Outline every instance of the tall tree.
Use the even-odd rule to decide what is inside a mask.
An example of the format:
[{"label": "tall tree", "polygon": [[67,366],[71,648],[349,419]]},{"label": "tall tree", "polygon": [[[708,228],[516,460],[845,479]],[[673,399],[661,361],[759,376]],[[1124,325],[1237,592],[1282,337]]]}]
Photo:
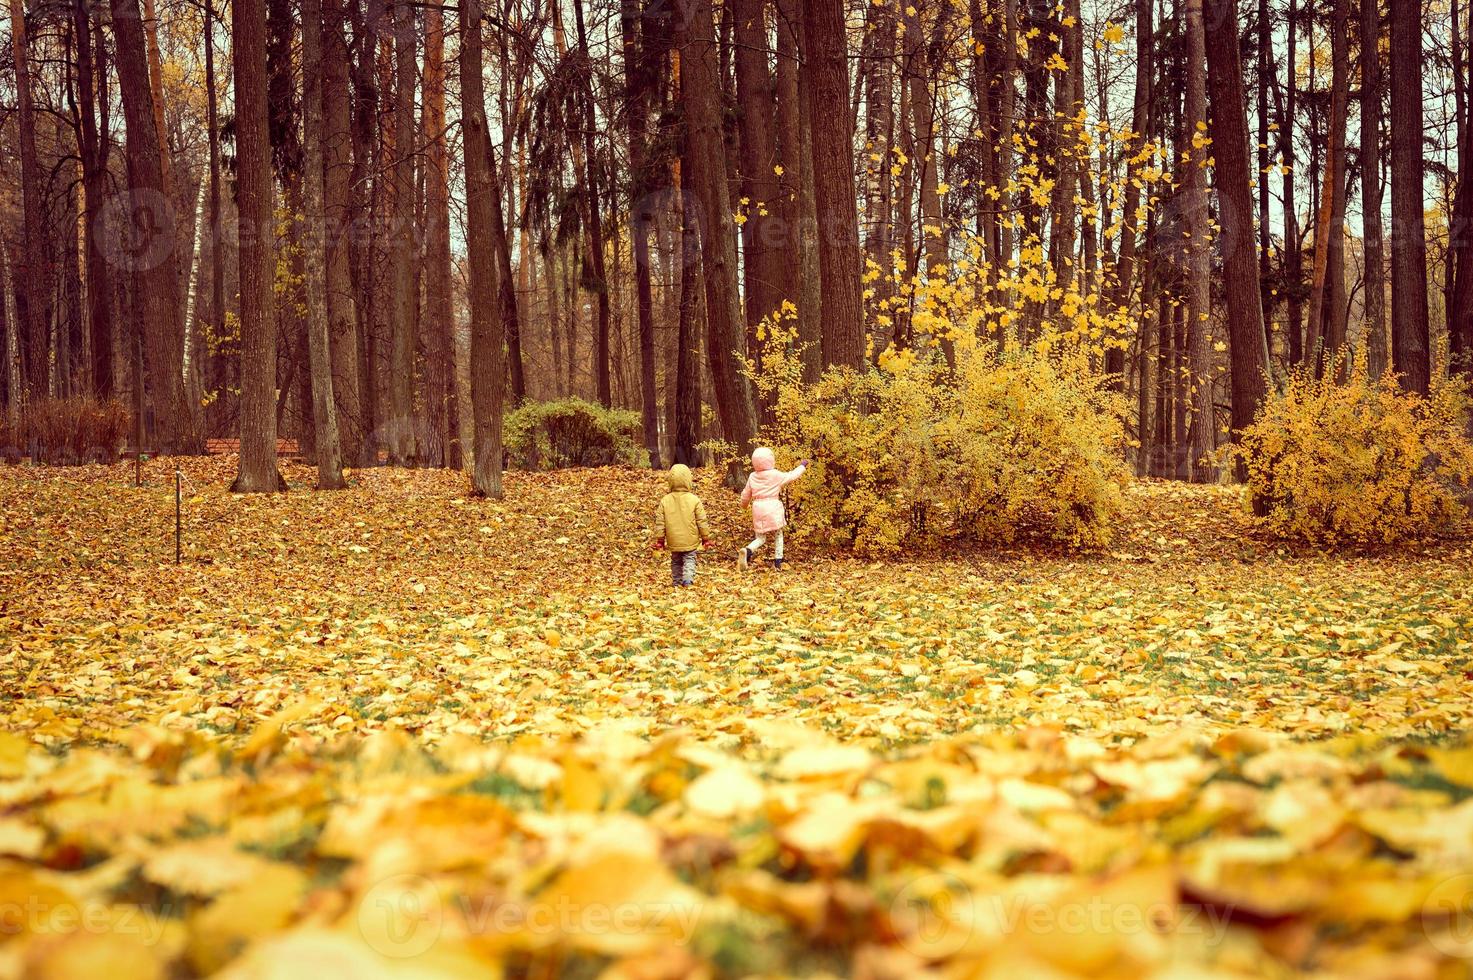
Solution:
[{"label": "tall tree", "polygon": [[[272,210],[272,167],[268,120],[266,49],[266,14],[263,0],[233,0],[233,58],[235,88],[240,279],[241,361],[240,454],[238,473],[232,489],[238,492],[270,492],[286,488],[276,464],[277,424],[275,406],[277,336],[274,312],[273,284],[275,267]],[[142,116],[136,129],[133,112],[128,114],[130,150],[135,137],[154,132],[149,117]],[[141,43],[134,56],[142,62]],[[115,6],[131,0],[114,0]],[[125,46],[120,35],[120,55]]]},{"label": "tall tree", "polygon": [[454,357],[454,326],[451,308],[451,249],[449,203],[449,159],[446,129],[443,11],[437,5],[425,7],[425,56],[423,81],[424,195],[425,255],[423,265],[425,306],[422,334],[426,351],[424,397],[430,430],[435,435],[430,450],[433,464],[458,468],[458,419]]},{"label": "tall tree", "polygon": [[1346,342],[1346,317],[1344,258],[1344,217],[1346,206],[1346,135],[1348,111],[1348,0],[1332,0],[1331,51],[1332,72],[1329,127],[1319,212],[1316,223],[1314,264],[1311,288],[1307,346],[1316,375],[1323,374],[1329,360],[1337,355]]},{"label": "tall tree", "polygon": [[355,292],[352,269],[354,196],[351,180],[353,169],[350,115],[348,20],[343,0],[322,0],[323,22],[323,53],[322,74],[325,232],[326,238],[326,294],[333,366],[333,379],[340,438],[345,459],[360,460],[364,435],[360,396],[358,327],[358,298]]},{"label": "tall tree", "polygon": [[[891,169],[895,139],[895,62],[898,22],[895,11],[888,3],[869,7],[866,37],[871,45],[870,57],[861,62],[865,85],[867,157],[864,161],[865,179],[864,193],[866,226],[864,247],[866,260],[882,271],[874,282],[871,306],[877,316],[888,316],[889,302],[894,291],[892,250],[894,237],[894,182]],[[798,80],[794,77],[794,93]]]},{"label": "tall tree", "polygon": [[389,431],[391,456],[400,465],[417,461],[419,449],[417,445],[413,394],[417,292],[414,285],[415,221],[416,204],[414,114],[416,83],[418,76],[414,6],[409,0],[396,0],[394,7],[394,159],[392,165],[392,221],[390,231],[390,274],[389,287],[391,356],[389,374],[390,411],[394,414]]},{"label": "tall tree", "polygon": [[[1449,247],[1452,272],[1448,313],[1450,368],[1473,384],[1473,135],[1468,118],[1469,87],[1473,85],[1473,77],[1464,78],[1464,71],[1473,72],[1473,59],[1468,59],[1466,48],[1460,41],[1459,6],[1455,3],[1452,8],[1453,38],[1453,68],[1455,85],[1458,149],[1458,181],[1449,228]],[[1473,418],[1469,419],[1469,429],[1473,432]]]},{"label": "tall tree", "polygon": [[299,235],[305,254],[304,261],[312,404],[319,489],[340,489],[345,487],[335,401],[326,292],[326,211],[324,199],[324,160],[323,145],[325,136],[322,67],[322,42],[323,24],[321,0],[302,0],[302,46],[304,129],[303,222],[306,226]]},{"label": "tall tree", "polygon": [[580,70],[583,80],[583,158],[584,162],[583,189],[589,248],[588,260],[596,292],[597,316],[595,367],[597,394],[600,403],[607,406],[612,404],[610,365],[610,343],[611,333],[609,283],[606,275],[599,175],[595,145],[597,128],[593,79],[594,66],[590,55],[582,0],[573,0],[580,61]]},{"label": "tall tree", "polygon": [[685,26],[681,43],[680,77],[687,129],[683,167],[690,168],[690,178],[696,193],[683,199],[686,210],[693,213],[699,225],[706,299],[707,352],[717,410],[725,439],[746,451],[756,430],[747,380],[738,368],[738,359],[745,354],[737,274],[736,236],[731,207],[721,122],[714,25],[710,0],[679,0],[679,20]]},{"label": "tall tree", "polygon": [[[164,164],[166,148],[160,143],[155,118],[154,98],[144,51],[143,23],[136,0],[111,0],[112,19],[116,40],[116,65],[127,130],[128,193],[123,203],[131,237],[129,248],[137,282],[136,290],[158,448],[165,453],[195,449],[194,435],[188,431],[191,414],[185,404],[182,371],[183,322],[178,290],[173,209],[166,191]],[[251,235],[268,235],[271,229],[269,183],[264,223],[249,230]]]},{"label": "tall tree", "polygon": [[821,274],[823,318],[821,348],[823,364],[860,368],[866,355],[861,303],[861,265],[852,144],[852,117],[849,111],[845,5],[843,0],[805,0],[803,10],[801,81],[809,87],[814,108],[812,122],[812,161],[818,225],[818,253]]},{"label": "tall tree", "polygon": [[496,499],[502,496],[502,418],[504,405],[505,367],[498,278],[500,274],[494,237],[493,202],[495,167],[486,115],[483,73],[482,8],[478,0],[462,0],[460,7],[462,122],[466,187],[468,267],[467,272],[471,327],[471,394],[474,423],[474,448],[473,491],[479,495]]},{"label": "tall tree", "polygon": [[37,157],[35,121],[27,27],[23,0],[10,0],[14,65],[15,69],[24,238],[18,271],[19,297],[23,303],[21,330],[24,341],[19,347],[22,353],[27,393],[33,399],[47,397],[49,385],[48,333],[50,328],[52,288],[51,249],[45,230],[45,208],[41,172]]},{"label": "tall tree", "polygon": [[799,0],[778,0],[777,121],[784,174],[783,189],[788,208],[786,230],[788,247],[784,264],[789,274],[784,296],[797,305],[798,334],[804,379],[814,381],[821,370],[821,286],[817,247],[817,223],[811,148],[811,90],[799,84],[802,20]]},{"label": "tall tree", "polygon": [[[936,152],[936,133],[940,118],[938,86],[946,48],[948,25],[953,4],[944,2],[933,6],[925,4],[907,8],[907,39],[915,42],[915,53],[907,61],[909,69],[906,73],[919,187],[919,238],[926,261],[926,277],[942,275],[948,261],[948,236],[943,217],[940,172],[941,157]],[[951,338],[942,337],[941,342],[949,360],[953,358]],[[1074,193],[1071,186],[1067,195],[1072,210]]]},{"label": "tall tree", "polygon": [[[1128,309],[1131,303],[1140,226],[1141,183],[1138,174],[1144,162],[1144,145],[1152,128],[1151,119],[1154,74],[1152,60],[1154,47],[1152,0],[1135,0],[1136,63],[1130,137],[1125,149],[1127,155],[1119,250],[1114,273],[1114,303],[1117,308]],[[1116,378],[1116,389],[1124,390],[1125,338],[1111,338],[1104,357],[1105,371]]]},{"label": "tall tree", "polygon": [[114,393],[112,318],[107,264],[101,241],[103,204],[107,193],[107,171],[110,152],[110,133],[99,133],[97,111],[97,71],[104,52],[94,58],[92,13],[86,0],[72,0],[73,31],[77,46],[77,77],[79,129],[79,148],[83,173],[83,186],[86,209],[84,217],[85,258],[87,291],[87,322],[92,358],[92,394],[101,399],[111,398]]},{"label": "tall tree", "polygon": [[652,468],[661,468],[656,378],[656,347],[649,242],[653,216],[646,130],[660,53],[641,29],[640,3],[630,1],[621,7],[621,35],[626,78],[625,109],[629,140],[629,152],[633,211],[630,229],[635,270],[636,308],[639,335],[642,427],[645,445]]},{"label": "tall tree", "polygon": [[1189,429],[1184,453],[1179,458],[1177,476],[1200,481],[1214,479],[1216,472],[1209,459],[1216,446],[1208,324],[1210,313],[1210,233],[1206,188],[1207,145],[1205,35],[1202,0],[1184,0],[1187,38],[1185,69],[1185,131],[1188,135],[1183,184],[1187,225],[1186,254],[1187,302],[1185,311],[1187,375],[1180,381],[1185,387]]},{"label": "tall tree", "polygon": [[1205,20],[1213,26],[1206,33],[1206,55],[1211,112],[1210,132],[1215,162],[1214,181],[1218,193],[1223,261],[1223,280],[1231,356],[1231,425],[1234,434],[1251,424],[1267,392],[1268,357],[1254,235],[1247,124],[1235,0],[1205,0]]},{"label": "tall tree", "polygon": [[[1288,362],[1296,366],[1303,358],[1303,284],[1302,255],[1296,198],[1296,162],[1294,137],[1298,98],[1297,65],[1297,0],[1289,0],[1287,19],[1286,61],[1288,66],[1284,93],[1278,106],[1279,150],[1283,168],[1282,179],[1283,241],[1281,257],[1281,275],[1286,301]],[[1274,79],[1277,89],[1277,75]]]},{"label": "tall tree", "polygon": [[745,220],[741,228],[744,256],[746,315],[749,353],[755,358],[760,354],[754,342],[757,323],[777,310],[782,299],[783,257],[778,238],[781,229],[779,208],[780,176],[777,171],[780,165],[775,136],[775,109],[773,80],[769,65],[766,0],[733,0],[731,9],[734,22],[735,73],[740,139],[740,182]]},{"label": "tall tree", "polygon": [[1421,3],[1417,0],[1390,0],[1390,76],[1391,184],[1392,364],[1407,389],[1425,394],[1430,389],[1431,371],[1424,206],[1425,180],[1423,140]]},{"label": "tall tree", "polygon": [[1379,378],[1387,367],[1389,352],[1386,334],[1382,215],[1382,188],[1380,142],[1382,127],[1381,74],[1378,44],[1380,33],[1379,0],[1361,0],[1360,11],[1360,159],[1362,190],[1362,218],[1364,277],[1365,287],[1363,307],[1366,364],[1372,377]]},{"label": "tall tree", "polygon": [[[380,101],[374,63],[378,34],[366,22],[363,0],[325,0],[327,11],[346,10],[353,42],[351,52],[342,31],[328,33],[329,68],[333,68],[338,54],[332,46],[342,36],[343,56],[352,84],[352,111],[348,136],[351,164],[345,186],[335,168],[330,169],[325,182],[329,206],[340,199],[343,203],[343,232],[338,240],[346,248],[354,303],[353,308],[357,356],[358,401],[356,417],[360,466],[377,465],[379,449],[379,378],[376,335],[375,212],[379,183],[377,124]],[[335,103],[329,97],[326,109],[331,127],[334,109],[350,100]],[[337,197],[337,187],[344,187],[344,198]],[[345,154],[340,144],[331,153]]]},{"label": "tall tree", "polygon": [[[675,462],[693,465],[698,461],[697,445],[700,441],[701,371],[700,349],[705,319],[701,232],[694,203],[697,198],[691,167],[677,164],[679,191],[682,202],[679,240],[680,266],[676,376],[675,419],[672,454]],[[682,159],[690,159],[690,130],[681,133]]]}]

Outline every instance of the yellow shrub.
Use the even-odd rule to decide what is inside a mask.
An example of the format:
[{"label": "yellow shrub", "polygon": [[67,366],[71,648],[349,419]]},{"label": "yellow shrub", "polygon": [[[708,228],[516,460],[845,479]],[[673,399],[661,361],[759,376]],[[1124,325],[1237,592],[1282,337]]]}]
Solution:
[{"label": "yellow shrub", "polygon": [[1235,450],[1246,465],[1249,491],[1267,530],[1278,536],[1320,543],[1391,543],[1446,528],[1466,516],[1458,497],[1473,483],[1473,449],[1462,427],[1467,404],[1466,388],[1455,382],[1438,382],[1428,398],[1402,391],[1390,376],[1374,382],[1358,367],[1342,382],[1315,379],[1301,372],[1292,376],[1281,394],[1271,395]]},{"label": "yellow shrub", "polygon": [[937,356],[889,351],[867,370],[830,369],[813,385],[802,384],[798,359],[782,330],[768,327],[769,342],[754,381],[774,405],[774,419],[761,436],[781,454],[783,466],[804,455],[815,461],[810,475],[791,485],[789,493],[796,529],[867,554],[889,554],[908,546],[963,538],[1010,542],[1021,537],[1079,546],[1096,546],[1108,541],[1122,504],[1121,489],[1128,477],[1120,452],[1124,437],[1117,404],[1084,354],[1076,350],[1014,349],[1002,355],[985,343],[958,345],[954,375]]}]

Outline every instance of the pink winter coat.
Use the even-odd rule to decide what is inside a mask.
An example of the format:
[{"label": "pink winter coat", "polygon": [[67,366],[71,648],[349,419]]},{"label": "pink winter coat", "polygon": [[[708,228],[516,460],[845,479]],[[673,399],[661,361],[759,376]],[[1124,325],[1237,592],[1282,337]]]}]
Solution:
[{"label": "pink winter coat", "polygon": [[762,446],[752,453],[753,472],[749,476],[741,495],[742,504],[751,504],[754,530],[758,534],[768,534],[782,529],[786,524],[784,507],[780,497],[781,487],[803,475],[805,467],[801,465],[790,471],[782,471],[775,468],[775,458],[771,449]]}]

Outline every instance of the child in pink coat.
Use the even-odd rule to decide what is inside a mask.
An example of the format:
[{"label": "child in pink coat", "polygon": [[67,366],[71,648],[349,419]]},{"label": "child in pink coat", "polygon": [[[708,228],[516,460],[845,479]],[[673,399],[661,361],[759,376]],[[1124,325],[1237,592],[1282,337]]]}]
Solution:
[{"label": "child in pink coat", "polygon": [[793,471],[782,471],[775,468],[775,458],[771,448],[761,447],[754,451],[751,458],[753,471],[749,476],[741,495],[742,504],[751,504],[755,537],[738,555],[738,567],[745,570],[757,551],[764,545],[769,535],[774,535],[774,569],[782,569],[784,546],[785,509],[780,496],[782,487],[803,475],[809,463],[804,459]]}]

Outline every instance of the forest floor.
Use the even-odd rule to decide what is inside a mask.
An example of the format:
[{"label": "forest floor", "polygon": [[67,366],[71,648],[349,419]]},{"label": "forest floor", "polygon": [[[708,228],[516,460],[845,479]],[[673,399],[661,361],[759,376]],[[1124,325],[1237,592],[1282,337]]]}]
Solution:
[{"label": "forest floor", "polygon": [[147,463],[145,488],[132,487],[132,467],[0,468],[0,975],[78,976],[127,956],[140,977],[232,971],[239,976],[321,975],[481,975],[494,964],[511,976],[861,975],[868,976],[1468,976],[1473,949],[1473,542],[1466,535],[1382,553],[1327,554],[1275,544],[1256,533],[1234,489],[1145,482],[1131,489],[1126,525],[1111,550],[1083,555],[1015,547],[869,563],[790,541],[788,568],[738,573],[732,556],[748,531],[734,495],[699,477],[720,546],[701,557],[694,589],[671,589],[666,556],[650,551],[648,525],[663,477],[615,470],[508,475],[504,502],[469,499],[463,477],[438,471],[355,470],[347,492],[311,493],[312,470],[287,466],[291,494],[243,497],[227,494],[233,459],[184,460],[183,564],[174,564],[173,463]]}]

